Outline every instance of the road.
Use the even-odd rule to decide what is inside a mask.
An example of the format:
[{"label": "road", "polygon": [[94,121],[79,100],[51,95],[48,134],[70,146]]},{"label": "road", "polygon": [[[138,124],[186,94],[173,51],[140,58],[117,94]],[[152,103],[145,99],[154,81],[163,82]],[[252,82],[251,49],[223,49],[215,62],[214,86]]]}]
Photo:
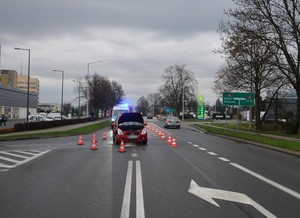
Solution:
[{"label": "road", "polygon": [[[8,142],[0,142],[0,217],[144,217],[164,218],[185,217],[300,217],[300,212],[298,208],[300,204],[300,158],[295,156],[203,133],[188,125],[183,125],[181,129],[164,129],[161,121],[149,120],[147,125],[149,138],[148,145],[125,144],[125,153],[119,153],[120,148],[112,143],[111,131],[109,128],[96,132],[98,150],[91,151],[93,134],[83,135],[84,145],[77,145],[78,136]],[[169,134],[176,139],[176,147],[169,144],[151,129],[157,129],[163,129],[167,138]],[[107,133],[107,140],[102,140],[103,131]]]}]

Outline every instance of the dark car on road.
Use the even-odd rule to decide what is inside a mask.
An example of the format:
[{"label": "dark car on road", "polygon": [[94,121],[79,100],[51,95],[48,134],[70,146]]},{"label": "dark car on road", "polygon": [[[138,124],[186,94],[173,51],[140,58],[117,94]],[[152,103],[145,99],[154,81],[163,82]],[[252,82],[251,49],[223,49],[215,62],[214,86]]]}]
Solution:
[{"label": "dark car on road", "polygon": [[113,128],[113,143],[118,144],[123,140],[124,143],[129,142],[133,142],[143,144],[147,144],[148,138],[146,128],[145,129],[146,124],[144,121],[143,116],[139,113],[123,113],[118,119]]},{"label": "dark car on road", "polygon": [[178,117],[167,117],[165,121],[164,127],[167,128],[176,128],[180,129],[181,123]]}]

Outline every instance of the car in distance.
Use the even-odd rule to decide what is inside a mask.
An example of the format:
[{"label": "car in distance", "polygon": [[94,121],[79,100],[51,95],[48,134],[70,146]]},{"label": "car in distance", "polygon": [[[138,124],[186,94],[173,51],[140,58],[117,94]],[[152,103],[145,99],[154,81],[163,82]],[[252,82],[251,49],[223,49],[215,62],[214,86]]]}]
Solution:
[{"label": "car in distance", "polygon": [[178,117],[167,117],[165,121],[164,127],[167,128],[176,128],[180,129],[181,125],[181,123]]},{"label": "car in distance", "polygon": [[118,144],[123,140],[124,143],[129,142],[133,142],[143,144],[147,144],[148,138],[146,128],[145,129],[146,124],[144,121],[142,114],[138,113],[124,113],[119,116],[118,121],[113,124],[114,125],[113,132],[113,143]]},{"label": "car in distance", "polygon": [[148,114],[147,117],[147,119],[153,119],[153,115],[152,114]]}]

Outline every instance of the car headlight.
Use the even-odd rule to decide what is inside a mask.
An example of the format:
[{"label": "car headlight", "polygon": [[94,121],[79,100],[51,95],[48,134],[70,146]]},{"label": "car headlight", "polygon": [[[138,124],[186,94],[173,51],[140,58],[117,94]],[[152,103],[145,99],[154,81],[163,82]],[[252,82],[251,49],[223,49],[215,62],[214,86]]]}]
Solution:
[{"label": "car headlight", "polygon": [[147,134],[147,132],[145,128],[144,128],[141,133],[143,135]]},{"label": "car headlight", "polygon": [[118,128],[117,131],[118,135],[123,135],[123,134],[122,130]]}]

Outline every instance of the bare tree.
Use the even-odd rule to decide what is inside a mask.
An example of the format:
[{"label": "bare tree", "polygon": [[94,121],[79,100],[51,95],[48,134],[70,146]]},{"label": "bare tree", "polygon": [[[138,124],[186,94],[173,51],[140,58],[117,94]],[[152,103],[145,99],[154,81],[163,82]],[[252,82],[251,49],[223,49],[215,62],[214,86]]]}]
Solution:
[{"label": "bare tree", "polygon": [[150,107],[149,106],[150,104],[147,98],[143,96],[141,97],[137,100],[137,102],[136,111],[143,114],[143,115],[147,115],[148,114],[150,110],[149,111]]},{"label": "bare tree", "polygon": [[[269,51],[273,51],[274,58],[273,65],[277,67],[278,71],[285,77],[296,91],[297,99],[297,113],[296,118],[298,125],[298,133],[300,136],[300,24],[300,0],[233,0],[237,6],[234,10],[229,10],[227,14],[237,21],[240,29],[248,30],[252,30],[252,34],[259,38],[261,43],[260,46],[268,47],[266,46],[271,45],[276,50],[270,49]],[[262,30],[265,34],[261,34]]]},{"label": "bare tree", "polygon": [[113,101],[111,106],[113,107],[115,105],[121,103],[125,96],[125,93],[121,85],[122,84],[120,84],[116,81],[112,81],[111,84],[113,97],[112,95],[112,101]]},{"label": "bare tree", "polygon": [[194,95],[195,91],[197,87],[197,81],[194,77],[194,76],[193,72],[188,69],[183,65],[179,66],[180,65],[174,65],[176,66],[171,66],[165,69],[165,73],[161,76],[164,80],[164,84],[159,89],[162,96],[163,100],[168,107],[171,107],[176,108],[177,114],[177,116],[179,116],[179,112],[180,110],[181,112],[183,95],[184,95],[184,99],[190,99],[191,96]]},{"label": "bare tree", "polygon": [[153,115],[154,116],[159,113],[160,108],[162,105],[161,106],[162,96],[159,94],[161,93],[152,93],[148,95],[147,98],[150,104],[150,111]]},{"label": "bare tree", "polygon": [[110,82],[107,77],[100,76],[96,73],[89,77],[85,77],[85,82],[79,81],[79,87],[82,94],[86,99],[89,99],[89,103],[97,120],[100,110],[102,115],[106,117],[108,109],[109,111],[113,106],[121,101],[125,95],[124,91],[119,83],[115,81]]}]

